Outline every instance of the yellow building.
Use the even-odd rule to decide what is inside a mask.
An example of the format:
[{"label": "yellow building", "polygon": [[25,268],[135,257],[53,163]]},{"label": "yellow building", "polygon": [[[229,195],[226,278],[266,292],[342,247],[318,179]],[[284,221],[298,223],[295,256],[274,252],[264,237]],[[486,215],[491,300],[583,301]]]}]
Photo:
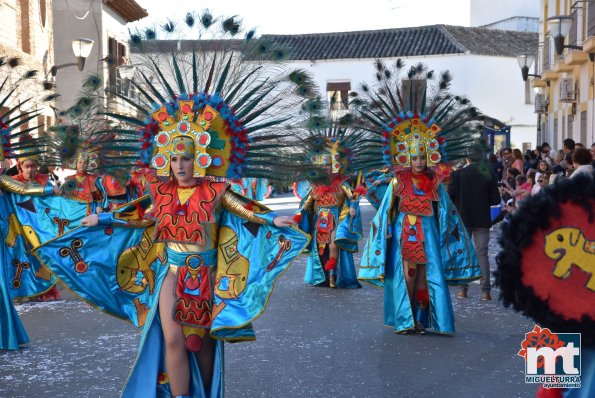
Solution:
[{"label": "yellow building", "polygon": [[563,140],[568,137],[589,147],[595,142],[595,61],[595,0],[541,0],[540,33],[540,41],[535,70],[531,86],[538,92],[536,96],[536,113],[538,113],[538,142],[548,142],[554,149],[561,149]]}]

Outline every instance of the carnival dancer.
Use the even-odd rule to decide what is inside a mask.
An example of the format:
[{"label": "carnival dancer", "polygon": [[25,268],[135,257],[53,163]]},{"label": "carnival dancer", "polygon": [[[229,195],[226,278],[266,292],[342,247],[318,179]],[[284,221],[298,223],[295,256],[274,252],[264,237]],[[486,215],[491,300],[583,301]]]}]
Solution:
[{"label": "carnival dancer", "polygon": [[133,185],[131,180],[126,181],[123,183],[119,181],[116,177],[109,175],[103,175],[98,178],[98,183],[102,193],[103,200],[101,204],[102,211],[108,212],[137,198],[138,189]]},{"label": "carnival dancer", "polygon": [[[146,87],[137,86],[142,95],[137,104],[140,118],[112,113],[105,114],[124,123],[112,145],[130,143],[133,136],[139,140],[136,159],[130,165],[153,166],[161,181],[149,185],[149,194],[111,213],[88,216],[83,223],[91,228],[78,229],[37,249],[36,253],[80,296],[107,312],[130,320],[144,329],[138,356],[122,393],[123,397],[223,397],[223,341],[255,340],[251,322],[263,312],[274,282],[307,245],[309,237],[291,226],[294,221],[288,217],[278,217],[263,206],[233,193],[225,180],[246,177],[273,177],[282,173],[295,174],[291,158],[280,164],[292,152],[285,133],[276,132],[284,122],[293,121],[302,100],[291,92],[310,93],[304,73],[280,75],[280,66],[269,67],[256,61],[231,65],[232,61],[241,62],[231,53],[204,54],[192,51],[186,59],[183,53],[152,58],[148,66],[137,71],[141,77],[149,73],[159,77],[155,83],[145,79]],[[238,33],[239,24],[235,18],[221,20],[223,30],[231,34]],[[182,64],[192,72],[188,78],[177,72],[172,82],[163,75],[162,70],[180,71]],[[249,35],[243,51],[264,46]],[[214,22],[209,13],[200,17],[201,25],[208,27]],[[60,248],[71,249],[72,256],[60,257]],[[110,251],[101,250],[109,244]]]},{"label": "carnival dancer", "polygon": [[76,162],[75,166],[76,170],[76,174],[65,178],[64,184],[64,194],[71,199],[87,204],[89,214],[103,211],[103,202],[108,199],[104,197],[104,190],[101,185],[97,175],[88,171],[90,169],[95,171],[98,167],[98,161],[99,155],[96,149],[84,148],[80,150],[75,158]]},{"label": "carnival dancer", "polygon": [[[28,336],[13,305],[13,300],[40,295],[51,289],[56,281],[47,270],[31,254],[31,249],[48,238],[47,234],[56,235],[58,228],[52,227],[52,218],[55,214],[53,209],[61,198],[54,197],[60,190],[48,183],[46,178],[35,173],[39,156],[43,155],[43,162],[48,165],[59,164],[58,158],[47,152],[47,140],[40,138],[32,138],[42,126],[35,125],[23,128],[27,123],[33,123],[41,113],[36,109],[22,113],[19,106],[28,101],[17,101],[18,87],[31,81],[36,71],[27,71],[21,75],[14,68],[19,62],[15,58],[7,61],[3,57],[0,61],[0,72],[6,72],[7,65],[13,68],[0,85],[2,96],[0,100],[4,107],[0,108],[0,162],[4,163],[7,159],[17,159],[19,174],[15,179],[0,174],[0,236],[2,241],[0,245],[0,350],[15,350],[28,341]],[[53,95],[47,95],[43,100],[53,100]],[[8,83],[10,76],[14,78],[15,84]]]},{"label": "carnival dancer", "polygon": [[358,198],[366,191],[363,187],[351,188],[347,181],[351,175],[368,166],[366,156],[372,154],[376,155],[379,150],[369,149],[374,142],[367,133],[351,126],[330,120],[319,120],[322,126],[310,129],[304,142],[309,160],[314,164],[323,165],[326,169],[322,175],[310,175],[311,190],[305,196],[298,211],[294,217],[302,230],[312,234],[306,270],[304,279],[306,283],[317,286],[326,286],[342,288],[360,288],[352,254],[358,251],[358,242],[362,237],[362,224]]},{"label": "carnival dancer", "polygon": [[[586,173],[543,188],[536,194],[525,199],[502,227],[502,234],[499,240],[501,248],[497,258],[496,285],[500,288],[502,305],[515,309],[539,323],[531,330],[519,331],[519,351],[517,355],[524,358],[525,363],[519,359],[519,369],[529,366],[529,350],[544,348],[556,355],[550,356],[540,355],[536,359],[536,372],[543,379],[550,379],[549,386],[540,386],[536,398],[592,398],[595,393],[595,174]],[[563,346],[571,355],[557,356]],[[571,341],[574,345],[573,352],[569,351]],[[566,375],[558,376],[551,373]]]},{"label": "carnival dancer", "polygon": [[[27,155],[25,151],[17,160],[17,168],[19,173],[11,178],[26,184],[37,184],[43,187],[47,186],[48,184],[53,187],[53,185],[48,183],[50,182],[49,175],[38,173],[39,161],[39,155]],[[39,301],[52,301],[61,299],[61,295],[55,284],[47,291],[36,296],[29,297],[30,300]],[[20,141],[29,140],[34,140],[29,136]],[[59,188],[54,191],[59,192]]]},{"label": "carnival dancer", "polygon": [[395,173],[376,215],[371,223],[370,237],[364,250],[358,278],[384,288],[384,322],[398,333],[425,333],[428,327],[437,333],[454,334],[454,317],[448,286],[479,278],[480,274],[477,258],[465,229],[434,167],[444,160],[453,160],[465,156],[472,145],[474,136],[470,125],[478,117],[477,112],[466,99],[450,95],[447,90],[451,79],[448,72],[443,72],[435,87],[427,88],[427,83],[434,75],[422,63],[412,67],[404,79],[399,76],[404,65],[399,59],[393,70],[380,61],[376,62],[378,86],[373,88],[363,86],[364,98],[356,98],[356,104],[361,106],[361,117],[365,120],[370,131],[382,137],[385,166],[392,167]]}]

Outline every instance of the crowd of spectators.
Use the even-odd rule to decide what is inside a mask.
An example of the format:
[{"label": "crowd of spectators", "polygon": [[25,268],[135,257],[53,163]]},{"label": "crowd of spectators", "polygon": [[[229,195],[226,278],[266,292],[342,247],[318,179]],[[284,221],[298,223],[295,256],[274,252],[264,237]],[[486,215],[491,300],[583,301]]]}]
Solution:
[{"label": "crowd of spectators", "polygon": [[491,155],[488,160],[493,174],[497,179],[502,199],[501,204],[503,214],[494,220],[494,223],[500,221],[506,213],[513,211],[526,198],[537,193],[546,186],[581,173],[592,175],[595,164],[595,143],[592,144],[590,150],[580,143],[575,143],[574,139],[568,138],[563,141],[563,148],[557,151],[551,147],[549,143],[545,142],[533,150],[527,150],[524,156],[519,149],[502,148],[497,155]]}]

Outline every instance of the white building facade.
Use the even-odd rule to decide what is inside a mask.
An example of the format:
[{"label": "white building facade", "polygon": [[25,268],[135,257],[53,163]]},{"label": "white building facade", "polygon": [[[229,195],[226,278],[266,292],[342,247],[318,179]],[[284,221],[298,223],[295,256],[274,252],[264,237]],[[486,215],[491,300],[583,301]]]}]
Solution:
[{"label": "white building facade", "polygon": [[119,82],[117,67],[127,64],[129,57],[129,34],[126,24],[148,16],[148,13],[133,0],[53,0],[54,20],[55,60],[57,65],[75,62],[71,41],[80,38],[86,38],[94,41],[90,56],[86,60],[84,71],[79,71],[76,66],[59,69],[55,78],[57,89],[61,96],[57,102],[58,109],[65,110],[72,106],[79,97],[83,81],[91,74],[98,74],[102,77],[105,87],[115,87]]},{"label": "white building facade", "polygon": [[[343,91],[341,97],[345,96],[345,90],[357,91],[360,83],[374,84],[374,61],[379,58],[389,64],[400,58],[409,66],[422,62],[437,73],[448,69],[454,77],[451,88],[454,94],[467,96],[482,113],[511,126],[511,145],[520,149],[534,148],[537,144],[537,118],[534,112],[533,94],[528,84],[523,85],[516,56],[525,49],[536,50],[538,34],[534,33],[505,31],[437,25],[426,27],[376,31],[302,35],[267,35],[263,37],[288,45],[294,49],[290,65],[309,70],[322,91]],[[505,145],[498,142],[496,149]]]}]

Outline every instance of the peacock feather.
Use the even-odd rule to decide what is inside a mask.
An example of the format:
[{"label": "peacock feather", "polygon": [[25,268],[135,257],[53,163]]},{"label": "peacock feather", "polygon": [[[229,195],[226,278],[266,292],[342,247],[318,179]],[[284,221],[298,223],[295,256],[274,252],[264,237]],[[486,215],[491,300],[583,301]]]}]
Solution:
[{"label": "peacock feather", "polygon": [[399,126],[409,126],[409,121],[418,120],[429,129],[433,126],[438,126],[435,138],[440,148],[434,159],[448,162],[478,154],[479,136],[477,124],[483,117],[466,97],[453,95],[450,91],[452,76],[447,70],[437,74],[422,63],[416,63],[407,69],[404,62],[400,59],[391,66],[380,60],[375,61],[375,82],[373,86],[361,84],[359,92],[351,93],[351,104],[357,111],[358,121],[362,128],[373,134],[381,140],[383,148],[382,153],[386,167],[393,165],[397,156],[392,137]]},{"label": "peacock feather", "polygon": [[15,57],[9,58],[0,56],[0,160],[28,157],[36,157],[40,161],[48,165],[53,165],[50,154],[47,150],[47,137],[43,135],[44,125],[37,122],[43,113],[41,108],[56,98],[57,94],[50,92],[55,87],[37,79],[39,74],[37,70],[25,69],[20,58]]},{"label": "peacock feather", "polygon": [[[109,88],[104,92],[99,89],[103,84],[100,80],[87,79],[78,100],[66,113],[79,131],[78,145],[89,142],[101,152],[100,172],[119,173],[141,166],[148,167],[157,151],[155,138],[164,128],[153,115],[159,108],[176,118],[190,104],[194,121],[209,108],[217,111],[216,118],[207,132],[211,136],[206,152],[219,163],[207,166],[206,174],[223,178],[259,177],[293,180],[302,166],[296,147],[302,144],[297,137],[297,130],[313,119],[322,107],[317,88],[304,70],[291,70],[281,62],[291,54],[291,48],[258,38],[254,30],[244,31],[240,17],[235,16],[215,18],[209,11],[199,13],[189,12],[181,22],[172,19],[131,33],[133,73],[129,83],[134,90],[134,96]],[[107,94],[127,106],[128,110],[105,108]]]}]

